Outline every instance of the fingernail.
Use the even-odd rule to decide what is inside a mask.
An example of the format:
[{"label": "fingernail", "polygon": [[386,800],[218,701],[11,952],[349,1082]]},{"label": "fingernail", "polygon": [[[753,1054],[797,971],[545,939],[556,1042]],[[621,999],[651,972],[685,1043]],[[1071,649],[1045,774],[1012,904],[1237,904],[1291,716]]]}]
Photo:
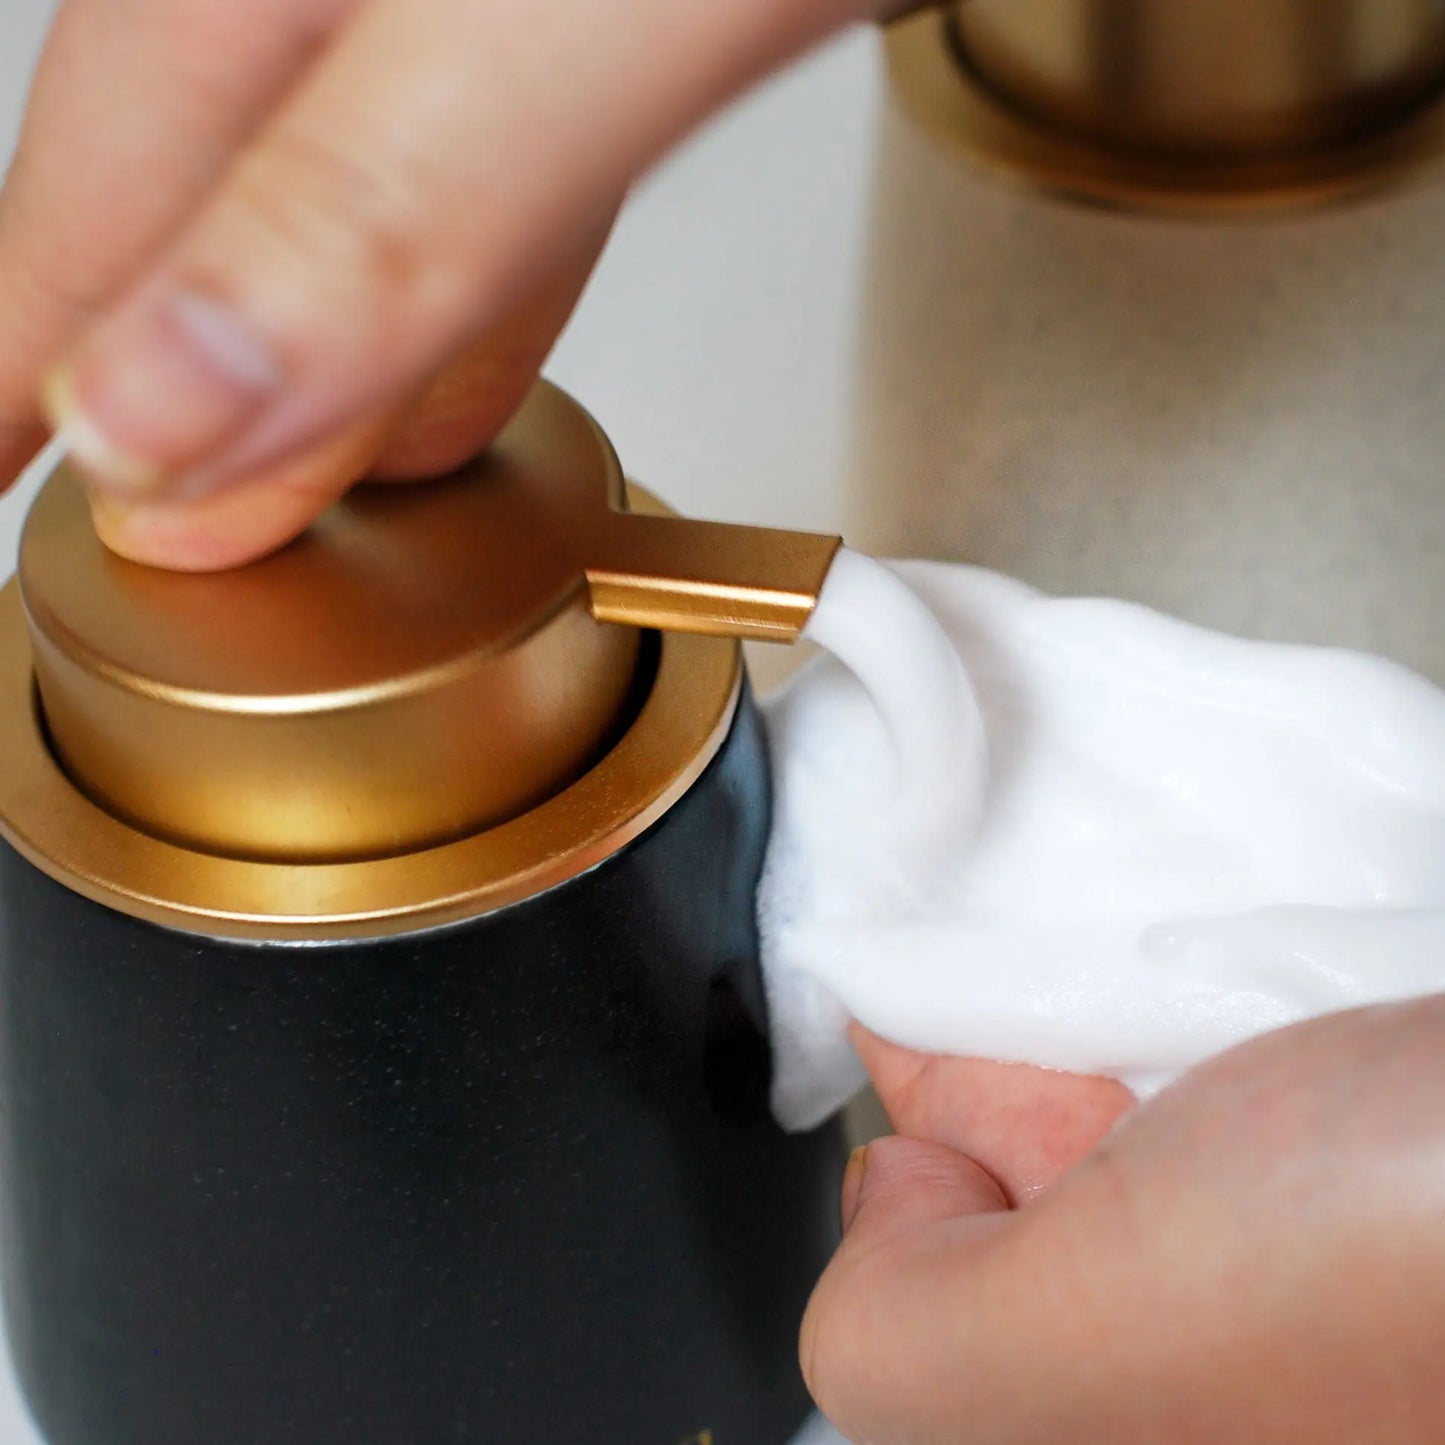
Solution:
[{"label": "fingernail", "polygon": [[138,509],[135,503],[91,492],[88,499],[94,528],[102,541],[114,549],[113,542],[124,534],[130,519]]},{"label": "fingernail", "polygon": [[841,1224],[844,1234],[848,1231],[857,1215],[861,1198],[861,1193],[867,1167],[867,1146],[861,1146],[853,1150],[849,1158],[842,1183]]},{"label": "fingernail", "polygon": [[144,496],[159,489],[164,480],[157,468],[139,458],[125,454],[111,442],[76,404],[71,376],[67,369],[52,373],[44,387],[43,406],[50,425],[70,456],[93,479],[99,480],[117,495]]},{"label": "fingernail", "polygon": [[228,306],[194,292],[174,291],[129,310],[90,339],[69,365],[51,378],[45,398],[54,426],[98,487],[118,496],[140,497],[163,491],[173,479],[211,459],[243,430],[281,386],[281,372],[273,355]]}]

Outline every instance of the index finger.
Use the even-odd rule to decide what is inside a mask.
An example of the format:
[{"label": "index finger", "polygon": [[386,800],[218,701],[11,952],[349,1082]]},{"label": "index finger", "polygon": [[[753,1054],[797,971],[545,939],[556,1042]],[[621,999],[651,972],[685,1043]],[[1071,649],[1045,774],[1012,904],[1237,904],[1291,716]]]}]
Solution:
[{"label": "index finger", "polygon": [[40,378],[89,319],[139,273],[210,189],[222,165],[280,95],[351,0],[67,0],[54,23],[35,77],[17,152],[0,193],[0,492],[6,489],[46,439],[37,404]]},{"label": "index finger", "polygon": [[1134,1095],[1117,1080],[1071,1074],[1026,1065],[919,1053],[891,1043],[855,1024],[850,1034],[895,1130],[912,1138],[942,1144],[976,1160],[1001,1183],[1014,1202],[1026,1201],[1053,1185],[1111,1130],[1117,1121],[1134,1106]]},{"label": "index finger", "polygon": [[560,264],[578,236],[596,228],[635,178],[697,123],[746,85],[869,9],[866,0],[725,0],[700,4],[642,0],[607,7],[592,0],[369,0],[230,168],[226,181],[162,257],[67,355],[55,391],[57,415],[85,447],[97,484],[131,497],[219,490],[292,458],[415,388],[471,337],[494,326]]}]

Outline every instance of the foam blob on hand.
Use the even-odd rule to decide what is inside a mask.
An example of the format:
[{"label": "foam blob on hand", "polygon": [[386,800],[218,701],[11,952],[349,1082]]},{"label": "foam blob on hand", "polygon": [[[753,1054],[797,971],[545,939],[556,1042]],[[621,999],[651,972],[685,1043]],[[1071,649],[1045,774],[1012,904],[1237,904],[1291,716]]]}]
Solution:
[{"label": "foam blob on hand", "polygon": [[[769,705],[777,794],[775,832],[759,904],[778,1058],[774,1108],[789,1127],[808,1127],[838,1106],[863,1078],[845,1029],[851,1016],[887,1039],[927,1053],[1004,1059],[1120,1079],[1142,1093],[1241,1040],[1313,1016],[1445,988],[1445,692],[1389,661],[1335,650],[1238,641],[1121,602],[1054,599],[995,574],[958,566],[907,562],[891,570],[856,559],[825,592],[815,634],[848,662],[824,656]],[[910,623],[886,637],[871,620],[904,583],[919,606]],[[969,686],[940,692],[938,638],[944,635]],[[925,743],[899,741],[908,710]],[[907,848],[910,808],[926,844]],[[940,809],[956,814],[958,828],[940,827]]]}]

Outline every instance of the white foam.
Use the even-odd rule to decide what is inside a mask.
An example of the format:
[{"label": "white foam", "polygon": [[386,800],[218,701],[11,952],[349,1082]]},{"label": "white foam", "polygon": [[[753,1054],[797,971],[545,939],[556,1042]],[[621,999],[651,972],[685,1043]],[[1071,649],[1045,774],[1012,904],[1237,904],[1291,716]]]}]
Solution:
[{"label": "white foam", "polygon": [[844,1032],[848,1016],[916,1049],[1010,1059],[1121,1077],[1142,1091],[1248,1036],[1326,1011],[1445,988],[1445,692],[1387,660],[1334,650],[1240,642],[1120,602],[1050,599],[1014,581],[975,569],[913,562],[887,568],[846,552],[836,565],[808,635],[831,649],[767,707],[776,781],[776,822],[759,904],[777,1055],[775,1110],[789,1127],[808,1127],[838,1107],[862,1079]]}]

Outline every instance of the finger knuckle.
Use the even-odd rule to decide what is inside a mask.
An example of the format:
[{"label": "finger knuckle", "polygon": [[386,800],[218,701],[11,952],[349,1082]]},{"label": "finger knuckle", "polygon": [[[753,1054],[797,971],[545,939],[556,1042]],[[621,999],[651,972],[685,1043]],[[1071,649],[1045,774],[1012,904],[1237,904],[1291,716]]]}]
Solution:
[{"label": "finger knuckle", "polygon": [[828,1414],[830,1397],[827,1363],[830,1357],[827,1343],[829,1318],[824,1303],[820,1300],[821,1286],[809,1304],[802,1323],[800,1339],[800,1363],[805,1385],[818,1407]]},{"label": "finger knuckle", "polygon": [[397,170],[373,164],[337,140],[295,128],[278,131],[238,174],[234,195],[264,247],[297,263],[318,293],[335,302],[353,294],[401,296],[416,288],[428,265],[427,205],[422,186]]},{"label": "finger knuckle", "polygon": [[26,210],[22,202],[23,188],[8,186],[0,190],[0,306],[4,311],[8,331],[37,317],[48,318],[57,313],[76,320],[94,314],[106,299],[107,288],[98,273],[99,267],[77,264],[69,245],[57,245],[44,212]]},{"label": "finger knuckle", "polygon": [[805,1314],[800,1337],[800,1363],[805,1383],[816,1404],[831,1421],[842,1426],[852,1415],[852,1389],[858,1378],[862,1343],[859,1338],[867,1312],[856,1308],[850,1283],[851,1273],[835,1262],[820,1280]]}]

